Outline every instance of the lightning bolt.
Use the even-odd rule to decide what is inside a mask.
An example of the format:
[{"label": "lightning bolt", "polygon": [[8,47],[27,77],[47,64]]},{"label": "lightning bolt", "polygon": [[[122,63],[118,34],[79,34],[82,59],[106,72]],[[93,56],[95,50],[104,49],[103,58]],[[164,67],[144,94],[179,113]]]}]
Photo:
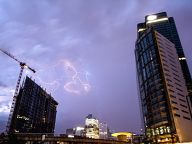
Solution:
[{"label": "lightning bolt", "polygon": [[[43,73],[44,74],[46,70],[46,73],[51,70],[55,70],[55,69],[59,68],[59,70],[63,70],[60,68],[64,68],[65,75],[59,79],[54,80],[49,82],[44,80],[35,74],[30,72],[30,71],[26,69],[25,72],[26,75],[30,74],[29,73],[43,85],[45,85],[49,87],[53,88],[54,91],[58,89],[59,85],[62,83],[64,83],[64,90],[70,93],[79,94],[80,94],[83,92],[88,93],[91,89],[91,87],[89,83],[88,77],[89,73],[87,72],[79,72],[75,66],[70,61],[65,59],[60,59],[56,64],[50,65],[45,66],[43,69],[39,69],[38,71],[38,75],[39,73]],[[67,82],[63,82],[67,77],[68,81]]]},{"label": "lightning bolt", "polygon": [[85,79],[87,80],[83,81],[80,76],[81,74],[82,73],[78,72],[76,68],[69,61],[65,60],[64,62],[63,60],[65,68],[73,73],[73,74],[70,81],[68,82],[64,85],[64,89],[68,92],[72,93],[79,94],[83,91],[85,92],[89,92],[91,88],[91,87],[88,81],[88,72],[85,73],[84,76],[85,74]]}]

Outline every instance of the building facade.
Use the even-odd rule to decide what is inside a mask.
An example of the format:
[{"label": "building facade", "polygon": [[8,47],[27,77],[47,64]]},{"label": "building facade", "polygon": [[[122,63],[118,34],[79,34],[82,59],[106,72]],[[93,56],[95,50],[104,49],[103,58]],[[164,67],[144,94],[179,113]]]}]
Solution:
[{"label": "building facade", "polygon": [[100,139],[108,139],[109,137],[109,131],[108,127],[106,123],[99,123],[99,135]]},{"label": "building facade", "polygon": [[192,134],[192,123],[189,106],[187,100],[188,91],[187,90],[186,83],[178,56],[177,50],[174,43],[158,32],[153,28],[145,28],[138,36],[136,43],[136,47],[135,51],[136,59],[137,70],[138,82],[140,97],[141,106],[143,115],[144,127],[146,135],[148,140],[155,143],[166,142],[187,142],[192,141],[191,132]]},{"label": "building facade", "polygon": [[78,127],[67,129],[66,131],[66,135],[77,136],[85,137],[85,128],[81,126],[76,126]]},{"label": "building facade", "polygon": [[56,109],[58,104],[50,94],[49,94],[38,85],[31,79],[27,76],[21,87],[20,88],[12,118],[11,125],[10,123],[9,133],[16,133],[14,132],[23,133],[54,133],[55,124],[56,116]]},{"label": "building facade", "polygon": [[[139,23],[137,27],[138,29],[138,37],[142,34],[144,30],[150,27],[153,27],[154,29],[155,30],[161,34],[174,44],[178,55],[178,57],[182,70],[187,87],[188,91],[188,98],[191,104],[192,104],[192,81],[189,69],[187,63],[186,59],[182,46],[177,30],[175,22],[173,17],[168,17],[166,12],[163,12],[159,13],[146,16],[145,18],[145,22],[143,23]],[[192,109],[191,107],[189,108]],[[191,116],[192,118],[192,113]]]},{"label": "building facade", "polygon": [[95,117],[94,118],[92,114],[90,114],[86,117],[85,124],[85,129],[86,137],[89,138],[99,139],[99,122]]},{"label": "building facade", "polygon": [[81,126],[77,126],[76,128],[75,126],[75,135],[78,136],[84,137],[85,135],[85,128]]}]

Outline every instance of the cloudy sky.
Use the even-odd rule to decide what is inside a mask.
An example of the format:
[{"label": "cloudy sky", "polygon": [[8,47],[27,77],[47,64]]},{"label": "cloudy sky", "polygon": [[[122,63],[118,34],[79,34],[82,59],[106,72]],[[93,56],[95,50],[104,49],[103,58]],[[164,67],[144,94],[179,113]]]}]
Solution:
[{"label": "cloudy sky", "polygon": [[[56,126],[56,133],[64,133],[66,128],[70,128],[79,125],[84,125],[84,121],[86,116],[91,113],[101,121],[107,123],[112,130],[119,131],[126,131],[139,132],[141,124],[136,79],[135,61],[134,52],[136,36],[136,24],[144,21],[145,15],[166,11],[168,15],[174,17],[191,72],[192,70],[192,57],[191,37],[192,29],[191,25],[192,21],[192,0],[98,0],[0,0],[0,44],[1,48],[11,53],[20,60],[25,62],[38,72],[34,75],[28,70],[24,70],[24,75],[32,76],[35,81],[46,89],[59,103],[58,108]],[[9,112],[9,108],[17,80],[20,68],[17,62],[8,57],[4,54],[0,52],[0,131],[4,130]]]}]

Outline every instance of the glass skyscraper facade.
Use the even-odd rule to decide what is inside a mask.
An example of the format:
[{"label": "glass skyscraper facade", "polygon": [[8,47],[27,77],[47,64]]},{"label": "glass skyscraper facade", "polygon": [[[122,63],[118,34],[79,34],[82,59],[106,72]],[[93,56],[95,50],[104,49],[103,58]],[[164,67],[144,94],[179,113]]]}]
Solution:
[{"label": "glass skyscraper facade", "polygon": [[53,98],[50,94],[49,94],[32,80],[28,77],[26,77],[26,78],[20,89],[19,93],[17,97],[15,108],[13,113],[12,120],[10,126],[9,133],[54,133],[55,124],[56,116],[56,109],[58,104]]},{"label": "glass skyscraper facade", "polygon": [[184,78],[181,66],[179,61],[177,52],[174,44],[169,40],[161,34],[152,27],[150,28],[146,28],[142,30],[141,34],[139,30],[138,38],[137,38],[135,51],[137,68],[138,82],[142,112],[143,116],[144,128],[147,138],[149,141],[154,143],[179,142],[191,141],[192,125],[192,121],[190,115],[190,110],[187,101],[187,89]]},{"label": "glass skyscraper facade", "polygon": [[175,46],[178,56],[179,61],[181,65],[182,70],[186,83],[188,90],[188,95],[190,99],[191,104],[192,102],[192,81],[189,69],[187,63],[186,59],[182,46],[177,30],[175,22],[173,17],[168,17],[166,12],[163,12],[159,13],[146,16],[145,18],[145,22],[143,23],[139,23],[137,27],[138,31],[138,37],[142,34],[143,30],[148,29],[146,28],[152,27],[158,32],[168,39],[170,41],[175,44]]}]

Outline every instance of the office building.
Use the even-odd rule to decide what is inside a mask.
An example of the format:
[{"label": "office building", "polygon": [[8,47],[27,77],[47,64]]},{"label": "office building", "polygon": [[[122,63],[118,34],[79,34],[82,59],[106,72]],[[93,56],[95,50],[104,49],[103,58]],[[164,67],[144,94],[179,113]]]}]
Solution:
[{"label": "office building", "polygon": [[182,142],[187,142],[192,141],[192,123],[189,106],[187,102],[187,94],[188,96],[187,88],[185,84],[186,83],[178,56],[178,53],[174,43],[151,27],[152,28],[147,28],[140,33],[138,35],[135,52],[136,58],[137,71],[139,92],[140,94],[140,99],[143,117],[144,127],[147,138],[150,142],[158,143],[165,142],[169,143]]},{"label": "office building", "polygon": [[17,97],[16,103],[11,122],[9,130],[9,133],[17,133],[15,132],[22,133],[54,133],[55,124],[56,116],[56,109],[58,104],[50,94],[49,94],[42,88],[38,85],[33,80],[26,76],[25,80],[20,88],[19,93]]},{"label": "office building", "polygon": [[99,135],[100,139],[108,139],[109,137],[109,131],[108,127],[106,123],[99,123]]},{"label": "office building", "polygon": [[95,117],[94,118],[92,114],[90,114],[86,117],[85,122],[85,131],[86,137],[90,138],[99,139],[99,122]]},{"label": "office building", "polygon": [[85,128],[81,126],[78,126],[74,128],[75,130],[75,135],[78,136],[84,137],[85,135]]},{"label": "office building", "polygon": [[[173,17],[168,17],[166,12],[162,12],[160,13],[154,14],[146,16],[145,18],[145,22],[143,23],[139,23],[137,27],[138,27],[138,37],[140,37],[145,29],[152,27],[158,32],[168,39],[170,41],[175,44],[176,52],[177,50],[178,57],[182,70],[184,77],[188,90],[188,96],[190,100],[189,100],[191,103],[192,105],[192,81],[189,69],[187,64],[185,55],[183,51],[182,45],[178,34],[175,22]],[[191,110],[191,107],[190,108]]]},{"label": "office building", "polygon": [[70,128],[66,130],[66,135],[77,136],[85,137],[85,128],[81,126],[78,126],[74,128]]}]

